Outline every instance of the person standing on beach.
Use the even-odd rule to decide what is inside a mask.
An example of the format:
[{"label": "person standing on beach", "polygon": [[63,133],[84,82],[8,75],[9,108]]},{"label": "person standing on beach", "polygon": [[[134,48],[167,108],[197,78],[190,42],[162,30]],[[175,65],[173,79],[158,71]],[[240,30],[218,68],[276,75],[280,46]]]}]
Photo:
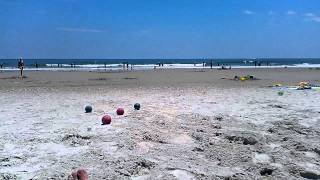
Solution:
[{"label": "person standing on beach", "polygon": [[18,62],[18,68],[20,69],[20,73],[21,79],[23,77],[24,63],[23,59],[21,57]]}]

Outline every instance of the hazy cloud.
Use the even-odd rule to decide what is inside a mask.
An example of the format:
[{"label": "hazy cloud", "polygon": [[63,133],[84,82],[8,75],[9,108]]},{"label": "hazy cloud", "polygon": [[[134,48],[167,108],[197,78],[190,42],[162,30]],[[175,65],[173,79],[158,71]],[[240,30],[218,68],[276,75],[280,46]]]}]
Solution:
[{"label": "hazy cloud", "polygon": [[315,22],[320,23],[320,16],[315,15],[317,14],[311,13],[305,13],[304,16],[305,16],[307,21],[311,21]]},{"label": "hazy cloud", "polygon": [[310,20],[314,22],[320,23],[320,16],[313,16],[315,17],[310,17]]},{"label": "hazy cloud", "polygon": [[307,13],[305,14],[304,15],[304,16],[309,17],[314,17],[316,15],[312,13]]},{"label": "hazy cloud", "polygon": [[60,28],[55,28],[60,31],[73,32],[87,32],[96,33],[103,32],[103,30],[97,29],[80,28],[74,28],[62,27],[58,27]]},{"label": "hazy cloud", "polygon": [[313,21],[320,23],[320,17],[316,17],[312,19],[314,20]]},{"label": "hazy cloud", "polygon": [[250,15],[254,14],[254,12],[249,10],[246,10],[242,12],[245,14]]},{"label": "hazy cloud", "polygon": [[293,15],[298,14],[294,11],[290,10],[285,13],[288,15]]}]

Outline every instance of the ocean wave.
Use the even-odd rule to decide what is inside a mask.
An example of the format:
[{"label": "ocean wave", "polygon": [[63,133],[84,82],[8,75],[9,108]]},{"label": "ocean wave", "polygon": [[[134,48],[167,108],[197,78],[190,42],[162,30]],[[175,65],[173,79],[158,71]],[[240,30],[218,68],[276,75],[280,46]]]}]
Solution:
[{"label": "ocean wave", "polygon": [[[75,67],[86,68],[98,68],[113,67],[120,67],[123,65],[121,64],[74,64]],[[46,67],[71,67],[71,64],[46,64]]]},{"label": "ocean wave", "polygon": [[307,68],[312,67],[320,67],[320,64],[314,64],[306,63],[302,63],[300,64],[294,64],[293,66],[299,67],[303,67]]}]

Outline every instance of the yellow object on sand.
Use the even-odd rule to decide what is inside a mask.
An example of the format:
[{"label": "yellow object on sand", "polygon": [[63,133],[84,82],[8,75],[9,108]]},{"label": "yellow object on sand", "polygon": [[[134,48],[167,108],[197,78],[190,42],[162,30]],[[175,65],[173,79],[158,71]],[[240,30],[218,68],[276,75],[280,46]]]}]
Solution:
[{"label": "yellow object on sand", "polygon": [[240,77],[240,80],[243,81],[247,80],[247,78],[245,77]]},{"label": "yellow object on sand", "polygon": [[251,80],[255,80],[255,78],[253,76],[249,75],[245,76],[239,76],[241,77],[236,76],[234,76],[238,78],[234,78],[234,79],[242,81]]},{"label": "yellow object on sand", "polygon": [[281,87],[283,85],[279,83],[277,84],[272,85],[275,87]]}]

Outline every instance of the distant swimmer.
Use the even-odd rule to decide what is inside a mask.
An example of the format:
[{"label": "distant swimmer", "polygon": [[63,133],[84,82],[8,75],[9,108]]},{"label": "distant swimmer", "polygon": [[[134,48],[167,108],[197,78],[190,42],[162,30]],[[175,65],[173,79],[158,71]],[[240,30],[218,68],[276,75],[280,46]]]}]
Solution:
[{"label": "distant swimmer", "polygon": [[18,68],[20,69],[20,73],[21,79],[23,77],[24,63],[23,59],[21,57],[18,62]]}]

